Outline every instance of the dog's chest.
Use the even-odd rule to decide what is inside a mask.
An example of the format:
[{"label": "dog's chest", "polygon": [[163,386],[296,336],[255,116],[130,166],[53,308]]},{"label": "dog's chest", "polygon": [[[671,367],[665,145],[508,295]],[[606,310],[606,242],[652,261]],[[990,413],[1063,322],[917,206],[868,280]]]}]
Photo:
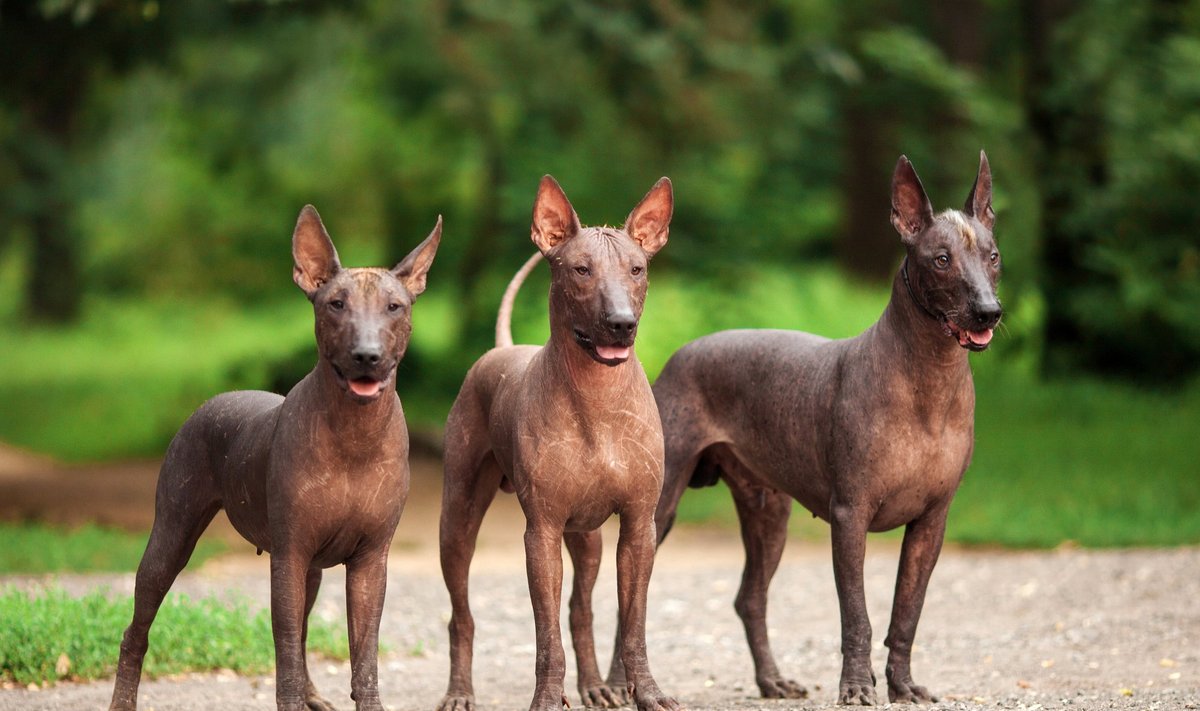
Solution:
[{"label": "dog's chest", "polygon": [[973,421],[969,418],[950,422],[940,431],[931,433],[918,427],[893,424],[888,435],[875,438],[867,454],[864,471],[867,475],[864,485],[869,491],[869,497],[880,503],[871,526],[871,530],[887,530],[908,523],[932,507],[947,500],[957,488],[968,463],[973,449]]},{"label": "dog's chest", "polygon": [[611,417],[600,423],[577,420],[551,434],[535,428],[524,429],[518,434],[512,476],[516,491],[525,509],[552,510],[566,523],[569,530],[593,530],[614,513],[624,509],[632,502],[656,501],[661,489],[662,467],[662,440],[652,422],[645,417]]}]

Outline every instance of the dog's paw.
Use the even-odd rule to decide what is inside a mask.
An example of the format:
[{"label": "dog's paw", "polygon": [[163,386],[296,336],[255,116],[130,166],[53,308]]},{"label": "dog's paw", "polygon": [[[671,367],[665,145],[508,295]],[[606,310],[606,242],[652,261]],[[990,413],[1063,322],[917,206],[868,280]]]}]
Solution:
[{"label": "dog's paw", "polygon": [[757,683],[763,698],[782,699],[786,698],[791,699],[808,698],[808,691],[804,686],[793,680],[780,677],[758,678]]},{"label": "dog's paw", "polygon": [[475,711],[474,697],[470,694],[459,694],[447,693],[439,703],[436,711]]},{"label": "dog's paw", "polygon": [[872,706],[877,704],[876,690],[871,682],[852,681],[842,681],[839,686],[839,696],[838,703],[842,705],[853,705]]},{"label": "dog's paw", "polygon": [[889,681],[889,687],[888,692],[889,700],[893,703],[928,704],[937,702],[938,698],[933,695],[924,687],[917,685],[910,679],[906,681],[895,682]]},{"label": "dog's paw", "polygon": [[587,707],[610,708],[618,708],[628,703],[628,695],[622,691],[617,690],[605,683],[598,683],[579,690],[583,706]]},{"label": "dog's paw", "polygon": [[659,692],[643,694],[639,693],[635,690],[635,700],[638,711],[684,711],[684,707],[674,698],[663,694]]},{"label": "dog's paw", "polygon": [[307,711],[337,711],[330,701],[319,695],[314,694],[305,699],[305,704]]},{"label": "dog's paw", "polygon": [[605,683],[609,689],[613,692],[620,701],[622,706],[632,703],[632,696],[628,687],[628,683],[624,675],[622,668],[619,674],[611,672]]},{"label": "dog's paw", "polygon": [[560,692],[545,691],[535,687],[535,694],[530,706],[530,711],[559,711],[570,708],[570,703],[566,696]]}]

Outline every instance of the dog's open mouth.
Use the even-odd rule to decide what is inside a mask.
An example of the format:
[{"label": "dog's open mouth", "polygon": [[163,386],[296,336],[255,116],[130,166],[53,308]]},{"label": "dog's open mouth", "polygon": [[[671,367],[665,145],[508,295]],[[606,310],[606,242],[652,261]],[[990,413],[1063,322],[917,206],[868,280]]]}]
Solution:
[{"label": "dog's open mouth", "polygon": [[574,329],[574,336],[576,341],[594,360],[605,365],[612,366],[618,365],[629,359],[632,353],[632,345],[613,344],[609,345],[598,345],[580,329]]},{"label": "dog's open mouth", "polygon": [[333,368],[338,379],[351,394],[360,402],[367,402],[372,401],[380,396],[391,379],[394,372],[394,367],[388,369],[382,374],[378,373],[357,375],[353,377],[349,377],[335,364]]},{"label": "dog's open mouth", "polygon": [[977,352],[986,350],[994,334],[994,328],[988,328],[983,330],[973,331],[961,328],[951,320],[944,317],[944,324],[948,334],[956,339],[961,347]]}]

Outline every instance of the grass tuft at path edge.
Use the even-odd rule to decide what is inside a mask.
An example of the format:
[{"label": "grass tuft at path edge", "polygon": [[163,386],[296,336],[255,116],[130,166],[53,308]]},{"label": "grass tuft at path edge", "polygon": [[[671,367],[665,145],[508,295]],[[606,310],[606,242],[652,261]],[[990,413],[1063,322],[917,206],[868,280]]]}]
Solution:
[{"label": "grass tuft at path edge", "polygon": [[[132,616],[132,597],[112,597],[100,590],[79,597],[72,597],[60,588],[52,587],[36,593],[9,588],[0,591],[0,680],[11,680],[23,685],[47,681],[100,679],[114,673],[122,635]],[[211,597],[195,600],[180,594],[168,594],[152,627],[144,673],[148,678],[181,672],[229,669],[245,674],[264,674],[274,667],[274,650],[268,609],[253,610],[249,602],[239,597],[226,600]],[[345,627],[337,628],[315,616],[310,619],[308,650],[339,661],[349,657]]]}]

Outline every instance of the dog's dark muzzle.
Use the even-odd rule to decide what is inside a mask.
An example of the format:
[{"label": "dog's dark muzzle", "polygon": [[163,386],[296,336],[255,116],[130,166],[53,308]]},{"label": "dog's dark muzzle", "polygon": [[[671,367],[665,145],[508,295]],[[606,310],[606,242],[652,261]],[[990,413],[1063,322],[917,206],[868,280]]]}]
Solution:
[{"label": "dog's dark muzzle", "polygon": [[600,334],[594,337],[589,335],[583,330],[579,328],[574,328],[574,338],[577,344],[586,351],[592,359],[604,365],[615,366],[624,362],[631,357],[633,344],[636,333],[637,323],[635,319],[630,327],[621,328],[618,332],[611,328],[602,329]]},{"label": "dog's dark muzzle", "polygon": [[352,397],[361,402],[371,402],[380,396],[394,377],[398,361],[378,355],[359,359],[357,352],[352,354],[347,362],[339,363],[330,361],[339,381]]}]

